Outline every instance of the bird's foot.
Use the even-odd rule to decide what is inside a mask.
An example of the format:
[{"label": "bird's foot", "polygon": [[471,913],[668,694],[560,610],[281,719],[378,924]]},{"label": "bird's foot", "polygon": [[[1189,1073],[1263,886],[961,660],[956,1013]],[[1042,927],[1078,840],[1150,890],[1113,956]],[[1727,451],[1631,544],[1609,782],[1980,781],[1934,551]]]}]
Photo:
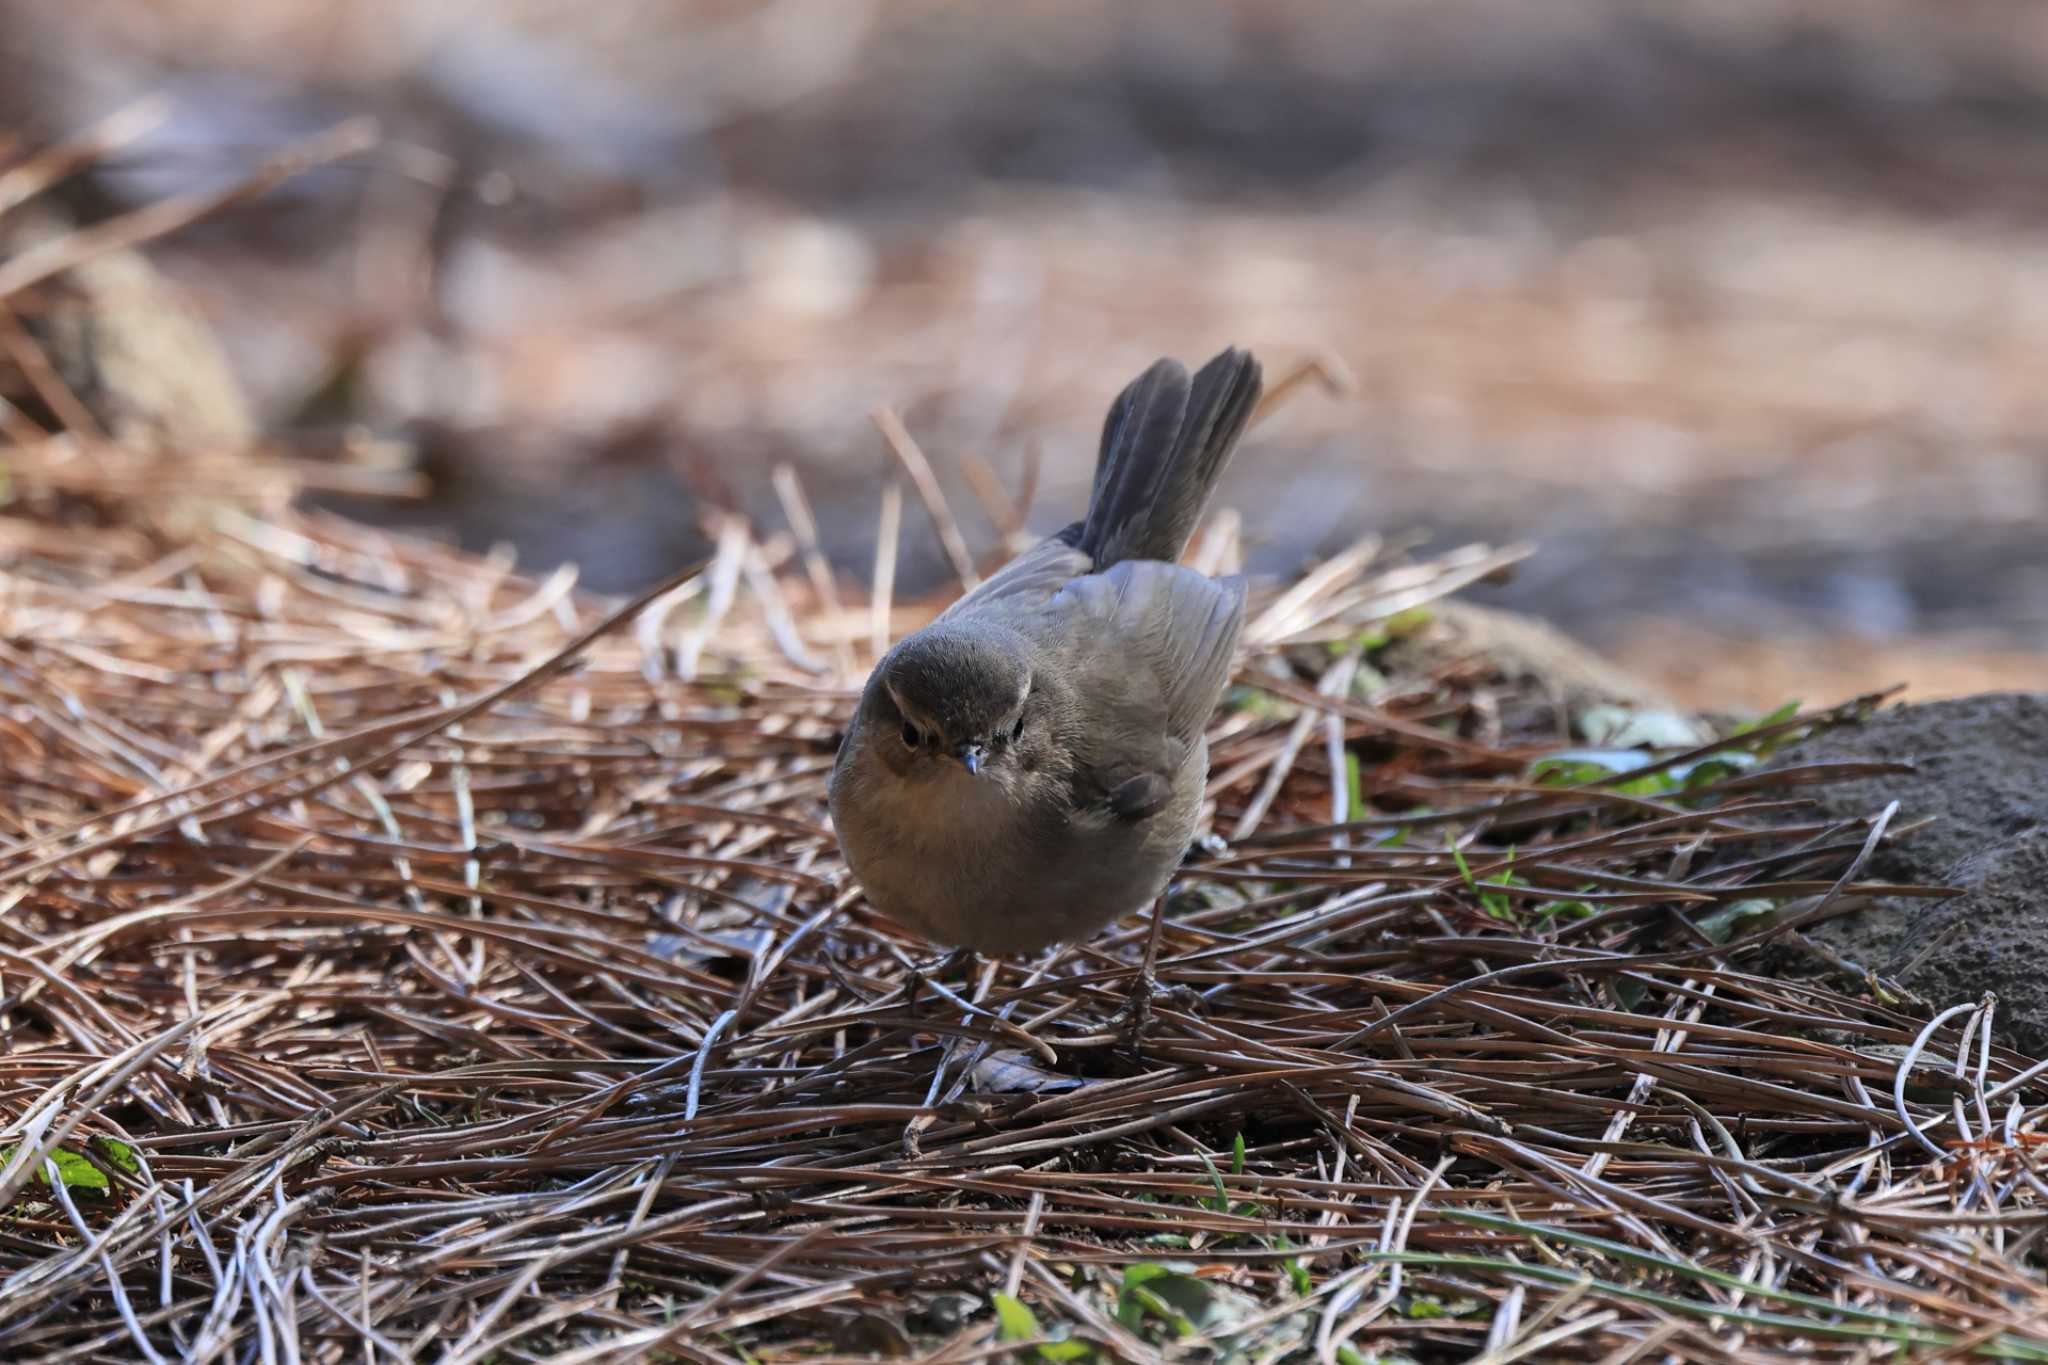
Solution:
[{"label": "bird's foot", "polygon": [[1149,1026],[1154,1005],[1164,1003],[1191,1010],[1199,1006],[1202,999],[1199,993],[1187,985],[1163,985],[1150,969],[1144,969],[1135,976],[1124,1006],[1111,1018],[1111,1023],[1126,1039],[1134,1044],[1143,1037]]},{"label": "bird's foot", "polygon": [[961,947],[935,958],[911,965],[906,980],[906,1011],[913,1016],[917,1013],[919,998],[928,983],[939,987],[944,978],[972,963],[976,956],[973,950]]}]

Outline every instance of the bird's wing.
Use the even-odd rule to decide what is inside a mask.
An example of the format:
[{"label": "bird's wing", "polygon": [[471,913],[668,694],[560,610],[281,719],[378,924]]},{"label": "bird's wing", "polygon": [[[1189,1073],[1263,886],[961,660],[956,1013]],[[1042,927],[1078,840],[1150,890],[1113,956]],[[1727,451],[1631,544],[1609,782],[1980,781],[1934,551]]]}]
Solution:
[{"label": "bird's wing", "polygon": [[[1243,616],[1245,588],[1241,579],[1212,579],[1190,569],[1157,561],[1124,561],[1103,573],[1074,578],[1046,607],[1059,621],[1059,648],[1068,662],[1068,679],[1087,718],[1081,744],[1086,774],[1079,786],[1099,790],[1115,809],[1131,806],[1134,818],[1156,811],[1179,766],[1206,726],[1228,680]],[[1145,778],[1165,778],[1165,786]]]},{"label": "bird's wing", "polygon": [[1073,599],[1096,624],[1090,635],[1118,661],[1123,671],[1142,670],[1155,681],[1161,716],[1156,727],[1175,740],[1191,741],[1205,728],[1227,682],[1244,613],[1245,587],[1241,578],[1212,579],[1192,569],[1157,561],[1133,560],[1117,564],[1104,573],[1075,579],[1060,596]]},{"label": "bird's wing", "polygon": [[982,611],[1000,603],[1008,610],[1036,610],[1078,576],[1091,572],[1092,560],[1075,546],[1080,527],[1078,523],[1007,562],[989,578],[949,606],[940,619]]}]

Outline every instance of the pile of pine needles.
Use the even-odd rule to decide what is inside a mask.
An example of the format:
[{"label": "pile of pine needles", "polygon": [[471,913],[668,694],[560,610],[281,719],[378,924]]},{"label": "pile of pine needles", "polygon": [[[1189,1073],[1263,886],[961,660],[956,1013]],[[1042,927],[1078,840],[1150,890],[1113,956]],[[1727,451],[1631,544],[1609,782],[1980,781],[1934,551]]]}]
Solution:
[{"label": "pile of pine needles", "polygon": [[[40,394],[49,413],[5,424],[0,711],[0,1352],[9,1358],[131,1360],[1089,1359],[2048,1359],[2041,1123],[2048,1075],[1997,1042],[1994,1000],[1917,1011],[1873,979],[1759,975],[1760,948],[1879,893],[1862,868],[1899,813],[1839,825],[1813,818],[1801,789],[1854,772],[1763,755],[1856,709],[1783,717],[1686,750],[1571,752],[1570,709],[1483,659],[1403,667],[1432,602],[1516,557],[1477,550],[1423,563],[1370,542],[1258,597],[1240,678],[1213,726],[1214,840],[1192,856],[1171,898],[1160,976],[1182,990],[1134,1033],[1118,1018],[1145,936],[1136,917],[1084,943],[927,982],[913,968],[933,952],[872,915],[838,859],[823,801],[838,730],[876,645],[935,606],[891,600],[892,519],[873,580],[857,589],[822,565],[800,486],[783,475],[787,530],[723,519],[714,558],[624,608],[483,559],[293,510],[275,496],[276,468],[208,454],[205,514],[163,515],[184,490],[177,451],[145,459],[63,425],[76,401],[15,328],[0,384]],[[934,499],[949,550],[965,541]]]}]

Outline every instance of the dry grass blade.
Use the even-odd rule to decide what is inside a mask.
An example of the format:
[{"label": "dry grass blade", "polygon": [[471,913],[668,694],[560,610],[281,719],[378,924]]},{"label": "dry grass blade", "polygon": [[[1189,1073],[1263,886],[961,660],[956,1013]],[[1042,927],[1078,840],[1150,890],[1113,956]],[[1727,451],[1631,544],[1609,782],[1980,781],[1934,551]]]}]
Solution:
[{"label": "dry grass blade", "polygon": [[165,98],[150,97],[117,111],[79,134],[0,172],[0,214],[150,133],[168,117],[171,106]]},{"label": "dry grass blade", "polygon": [[892,454],[909,476],[925,507],[963,590],[971,591],[980,581],[962,533],[928,460],[895,413],[885,407],[872,413],[871,418]]},{"label": "dry grass blade", "polygon": [[1341,397],[1357,392],[1357,381],[1337,355],[1320,353],[1298,361],[1270,379],[1253,414],[1252,421],[1254,425],[1265,420],[1291,400],[1303,386],[1312,382],[1330,396]]}]

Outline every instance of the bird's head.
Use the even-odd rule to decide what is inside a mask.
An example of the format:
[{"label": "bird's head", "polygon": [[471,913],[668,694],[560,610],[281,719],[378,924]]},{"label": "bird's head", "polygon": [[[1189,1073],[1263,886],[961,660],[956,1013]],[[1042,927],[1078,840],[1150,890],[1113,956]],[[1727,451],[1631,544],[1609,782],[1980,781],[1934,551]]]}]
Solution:
[{"label": "bird's head", "polygon": [[870,687],[867,719],[871,742],[882,749],[891,767],[900,772],[941,772],[954,765],[972,776],[1000,776],[1018,762],[1031,725],[1033,676],[1024,640],[1008,629],[986,622],[941,622],[903,639],[877,666],[877,686]]}]

